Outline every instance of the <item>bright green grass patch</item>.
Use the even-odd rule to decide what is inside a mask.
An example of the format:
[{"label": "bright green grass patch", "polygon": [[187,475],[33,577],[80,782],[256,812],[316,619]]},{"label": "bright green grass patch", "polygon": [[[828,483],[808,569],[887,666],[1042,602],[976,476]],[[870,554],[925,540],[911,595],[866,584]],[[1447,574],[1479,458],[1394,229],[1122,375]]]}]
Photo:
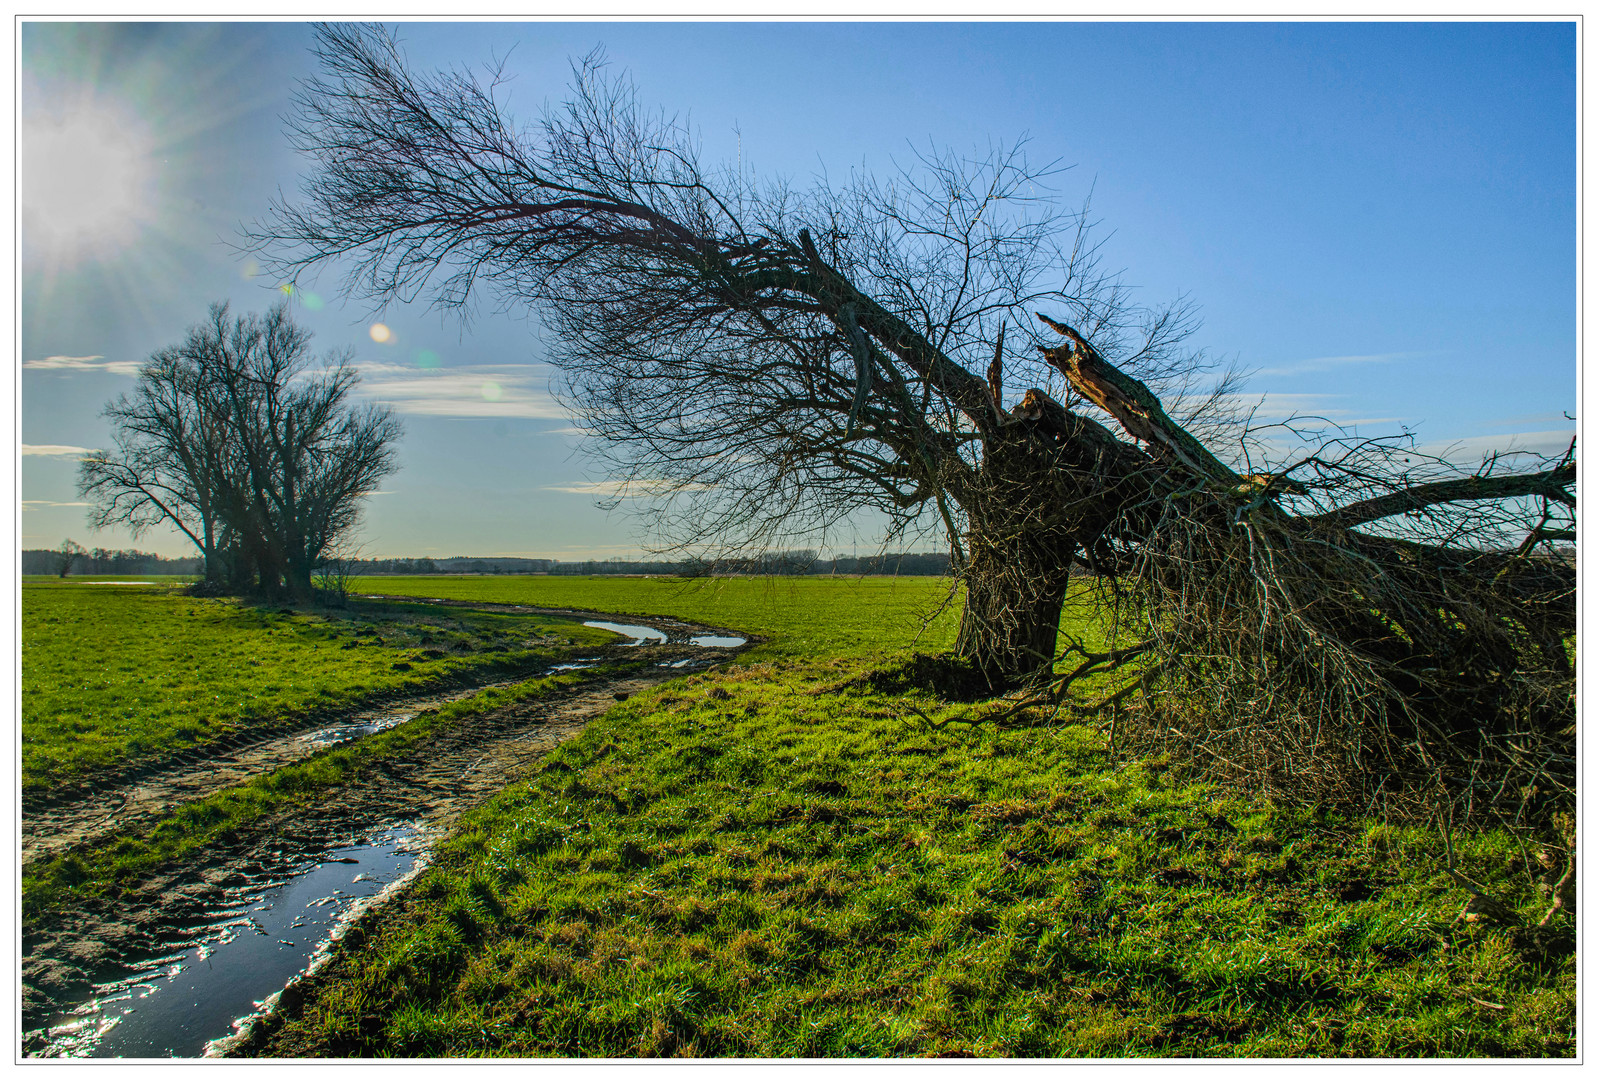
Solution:
[{"label": "bright green grass patch", "polygon": [[938,577],[783,577],[696,579],[495,575],[491,576],[379,577],[357,579],[353,587],[363,593],[489,601],[675,617],[767,637],[767,655],[863,655],[914,648],[931,653],[951,646],[958,626],[959,604],[948,605],[951,579]]},{"label": "bright green grass patch", "polygon": [[569,622],[532,616],[474,612],[404,604],[359,604],[348,611],[293,612],[227,600],[190,598],[165,587],[111,586],[47,579],[24,582],[22,594],[22,781],[25,795],[143,761],[155,760],[250,726],[318,709],[342,709],[372,698],[423,690],[487,668],[512,666],[562,654],[573,645],[615,641],[614,635]]},{"label": "bright green grass patch", "polygon": [[[757,634],[766,641],[743,655],[746,663],[770,658],[841,657],[871,658],[889,665],[910,652],[945,654],[955,643],[964,595],[952,594],[948,577],[759,577],[698,579],[495,575],[491,576],[379,577],[359,579],[357,588],[363,593],[487,601],[673,617]],[[1062,615],[1058,648],[1063,652],[1073,639],[1094,652],[1109,647],[1092,580],[1073,581]],[[1120,686],[1127,676],[1125,672],[1086,678],[1073,686],[1073,694],[1090,701]],[[1081,662],[1081,656],[1066,654],[1055,664],[1058,672],[1069,672]],[[1121,645],[1132,640],[1122,632]]]},{"label": "bright green grass patch", "polygon": [[[1161,764],[1108,768],[1097,733],[1078,727],[921,727],[905,718],[904,698],[839,688],[864,669],[858,661],[772,661],[689,678],[626,701],[546,759],[540,771],[465,818],[407,903],[337,961],[302,1013],[279,1030],[270,1052],[289,1055],[738,1056],[1568,1056],[1574,1052],[1574,960],[1523,957],[1506,933],[1451,921],[1464,897],[1443,877],[1437,836],[1256,806],[1176,781]],[[1539,906],[1508,837],[1493,834],[1456,838],[1463,868],[1527,915]],[[910,697],[935,717],[952,711],[923,694]]]},{"label": "bright green grass patch", "polygon": [[424,712],[397,726],[320,752],[308,758],[183,805],[158,823],[136,832],[115,834],[63,855],[24,867],[22,885],[24,923],[50,911],[69,907],[91,896],[112,896],[158,867],[216,844],[268,814],[326,799],[328,792],[367,773],[376,763],[411,753],[461,720],[617,672],[616,664],[597,668],[530,680],[504,687],[487,689],[469,698]]}]

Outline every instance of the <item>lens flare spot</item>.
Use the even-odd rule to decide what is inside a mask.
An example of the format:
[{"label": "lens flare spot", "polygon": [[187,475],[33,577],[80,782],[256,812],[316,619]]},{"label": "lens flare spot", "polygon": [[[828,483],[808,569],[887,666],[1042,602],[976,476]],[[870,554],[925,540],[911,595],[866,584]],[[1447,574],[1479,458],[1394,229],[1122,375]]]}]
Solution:
[{"label": "lens flare spot", "polygon": [[260,272],[260,265],[253,259],[247,259],[240,265],[240,275],[243,280],[253,280]]},{"label": "lens flare spot", "polygon": [[393,339],[394,335],[391,329],[383,323],[379,322],[372,325],[369,332],[373,341],[384,345]]},{"label": "lens flare spot", "polygon": [[279,291],[286,296],[292,296],[295,290],[292,284],[288,283],[284,283],[279,286]]},{"label": "lens flare spot", "polygon": [[492,381],[488,381],[483,384],[481,392],[484,400],[491,402],[499,401],[503,395],[503,391],[501,387],[498,383]]},{"label": "lens flare spot", "polygon": [[304,292],[300,294],[301,302],[306,309],[312,311],[317,311],[322,309],[325,305],[324,300],[317,294],[310,292]]},{"label": "lens flare spot", "polygon": [[430,350],[420,350],[416,355],[416,362],[418,367],[431,370],[439,368],[441,364],[441,358],[437,353]]}]

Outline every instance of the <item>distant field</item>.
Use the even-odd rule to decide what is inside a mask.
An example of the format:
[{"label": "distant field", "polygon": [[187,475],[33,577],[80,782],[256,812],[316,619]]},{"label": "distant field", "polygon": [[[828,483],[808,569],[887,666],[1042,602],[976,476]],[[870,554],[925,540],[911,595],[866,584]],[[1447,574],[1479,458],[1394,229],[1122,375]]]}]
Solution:
[{"label": "distant field", "polygon": [[77,781],[126,762],[153,759],[224,736],[244,727],[318,708],[346,707],[375,696],[425,687],[480,669],[557,652],[569,642],[592,643],[613,639],[609,634],[554,620],[418,608],[408,604],[364,605],[358,618],[339,613],[306,614],[226,600],[189,598],[166,586],[95,585],[111,578],[25,579],[22,591],[22,778],[24,793],[38,792],[55,783]]},{"label": "distant field", "polygon": [[769,651],[774,654],[855,655],[894,651],[912,647],[929,652],[945,649],[953,642],[958,625],[958,605],[946,606],[951,581],[940,577],[780,577],[699,579],[496,575],[492,576],[366,577],[355,579],[353,592],[502,602],[676,617],[753,633],[770,640]]}]

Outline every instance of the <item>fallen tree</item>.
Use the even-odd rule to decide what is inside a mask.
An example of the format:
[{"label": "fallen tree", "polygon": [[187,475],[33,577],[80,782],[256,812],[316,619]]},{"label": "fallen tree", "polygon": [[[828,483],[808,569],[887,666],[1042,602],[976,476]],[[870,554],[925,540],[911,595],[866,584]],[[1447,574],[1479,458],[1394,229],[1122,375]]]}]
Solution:
[{"label": "fallen tree", "polygon": [[[315,165],[298,205],[280,204],[251,242],[285,276],[339,260],[352,293],[462,307],[485,288],[536,311],[550,331],[567,399],[621,481],[653,499],[657,524],[682,548],[718,543],[740,550],[816,535],[866,506],[886,514],[895,534],[933,523],[944,531],[965,598],[957,649],[993,687],[1061,701],[1085,675],[1131,678],[1099,701],[1141,748],[1178,744],[1193,760],[1277,790],[1346,800],[1444,788],[1470,805],[1537,807],[1570,793],[1575,568],[1550,550],[1574,534],[1574,455],[1530,464],[1503,456],[1466,471],[1400,443],[1332,433],[1281,449],[1236,415],[1235,384],[1184,344],[1193,324],[1183,307],[1142,308],[1098,265],[1084,215],[1062,213],[1035,192],[1047,174],[1005,149],[975,161],[934,154],[886,185],[867,178],[802,194],[736,170],[703,170],[690,131],[642,108],[628,83],[607,79],[597,58],[579,66],[571,100],[526,131],[502,115],[493,79],[415,75],[385,32],[347,24],[320,30],[323,75],[304,86],[290,132]],[[1105,652],[1068,640],[1071,671],[1055,673],[1061,614],[1077,564],[1094,572],[1112,644]],[[1029,387],[1008,409],[1006,387]]]},{"label": "fallen tree", "polygon": [[1082,396],[1106,411],[1139,443],[1142,461],[1124,455],[1120,502],[1100,533],[1078,537],[1113,587],[1107,602],[1122,632],[1140,640],[1083,671],[1066,672],[1049,688],[1056,697],[1081,675],[1131,668],[1130,681],[1099,698],[1107,707],[1140,692],[1143,707],[1127,717],[1140,748],[1175,747],[1207,768],[1280,794],[1369,803],[1397,798],[1458,799],[1466,816],[1481,808],[1535,818],[1574,805],[1575,565],[1551,544],[1574,537],[1574,447],[1545,467],[1500,473],[1497,458],[1471,474],[1437,478],[1456,469],[1399,441],[1329,440],[1278,471],[1244,474],[1231,469],[1167,416],[1148,389],[1115,368],[1071,327],[1045,319],[1068,340],[1044,353]]}]

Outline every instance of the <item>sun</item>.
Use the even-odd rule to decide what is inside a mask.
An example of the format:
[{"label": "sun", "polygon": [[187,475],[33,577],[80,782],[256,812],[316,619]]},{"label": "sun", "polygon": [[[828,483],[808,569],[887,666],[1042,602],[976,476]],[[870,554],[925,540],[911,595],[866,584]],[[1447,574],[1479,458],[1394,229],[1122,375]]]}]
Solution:
[{"label": "sun", "polygon": [[54,262],[70,264],[85,258],[102,259],[127,249],[157,217],[159,205],[153,139],[143,123],[116,106],[83,103],[63,113],[29,118],[23,125],[19,162],[23,247]]}]

